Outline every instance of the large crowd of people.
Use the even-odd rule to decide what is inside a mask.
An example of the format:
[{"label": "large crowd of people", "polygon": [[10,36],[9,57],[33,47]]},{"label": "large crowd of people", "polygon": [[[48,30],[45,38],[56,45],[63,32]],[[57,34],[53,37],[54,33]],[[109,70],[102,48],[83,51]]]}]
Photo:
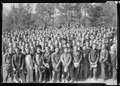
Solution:
[{"label": "large crowd of people", "polygon": [[89,27],[71,28],[67,28],[55,29],[49,28],[45,30],[33,29],[24,30],[20,30],[5,32],[2,33],[2,58],[3,70],[5,70],[5,72],[3,72],[3,82],[8,82],[9,77],[10,78],[12,83],[13,82],[29,83],[34,82],[39,83],[54,82],[52,83],[58,82],[56,83],[65,82],[70,82],[70,83],[79,81],[80,80],[85,80],[89,78],[99,79],[100,78],[104,80],[111,79],[109,78],[116,79],[117,79],[117,28],[112,26],[110,28],[100,27]]}]

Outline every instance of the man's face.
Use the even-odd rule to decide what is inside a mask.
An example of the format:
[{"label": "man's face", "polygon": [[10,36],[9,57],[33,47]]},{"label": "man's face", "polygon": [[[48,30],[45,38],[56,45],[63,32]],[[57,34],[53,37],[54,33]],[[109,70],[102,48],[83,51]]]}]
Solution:
[{"label": "man's face", "polygon": [[65,47],[64,52],[67,53],[67,48],[66,49]]},{"label": "man's face", "polygon": [[19,49],[17,48],[15,48],[16,53],[18,54],[19,53]]},{"label": "man's face", "polygon": [[48,46],[47,48],[46,46],[45,49],[48,53],[49,49]]},{"label": "man's face", "polygon": [[40,48],[37,48],[37,53],[40,53]]},{"label": "man's face", "polygon": [[105,44],[103,44],[102,47],[102,49],[105,49]]},{"label": "man's face", "polygon": [[59,50],[57,47],[55,50],[56,54]]},{"label": "man's face", "polygon": [[12,48],[9,48],[9,53],[12,53]]},{"label": "man's face", "polygon": [[97,48],[96,47],[95,43],[93,46],[93,49]]},{"label": "man's face", "polygon": [[74,46],[74,50],[76,51],[77,50],[77,46]]},{"label": "man's face", "polygon": [[86,46],[89,46],[89,42],[86,42]]},{"label": "man's face", "polygon": [[26,49],[26,53],[28,54],[29,53],[29,49],[27,47]]}]

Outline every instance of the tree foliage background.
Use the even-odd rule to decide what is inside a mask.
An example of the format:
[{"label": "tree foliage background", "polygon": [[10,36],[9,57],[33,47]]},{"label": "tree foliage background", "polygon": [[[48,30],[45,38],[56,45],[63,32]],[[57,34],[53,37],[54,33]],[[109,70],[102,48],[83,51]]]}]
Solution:
[{"label": "tree foliage background", "polygon": [[49,29],[46,27],[52,27],[60,29],[62,26],[67,27],[71,27],[75,26],[80,27],[82,24],[82,26],[95,27],[102,26],[106,27],[110,27],[111,25],[116,26],[117,26],[117,6],[114,1],[108,1],[110,2],[102,3],[37,3],[35,9],[35,13],[32,13],[32,4],[28,3],[27,4],[21,3],[20,2],[16,8],[13,4],[11,8],[11,9],[8,14],[8,15],[3,14],[2,19],[2,26],[3,30],[13,30],[20,29],[24,30],[29,29]]}]

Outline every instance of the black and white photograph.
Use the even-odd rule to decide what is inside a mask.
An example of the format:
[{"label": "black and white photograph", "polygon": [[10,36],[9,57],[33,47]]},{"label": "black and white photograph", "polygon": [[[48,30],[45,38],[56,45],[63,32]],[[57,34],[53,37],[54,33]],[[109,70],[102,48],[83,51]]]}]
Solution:
[{"label": "black and white photograph", "polygon": [[118,68],[117,55],[117,40],[118,34],[117,30],[118,24],[117,17],[118,19],[117,10],[117,1],[108,1],[104,3],[2,3],[2,45],[1,43],[2,49],[2,76],[3,80],[2,83],[104,83],[107,85],[117,85],[117,72]]}]

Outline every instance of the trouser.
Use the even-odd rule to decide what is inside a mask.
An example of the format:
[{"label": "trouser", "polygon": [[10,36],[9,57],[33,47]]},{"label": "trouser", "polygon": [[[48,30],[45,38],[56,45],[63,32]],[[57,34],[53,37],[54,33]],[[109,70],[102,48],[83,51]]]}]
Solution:
[{"label": "trouser", "polygon": [[45,70],[44,75],[44,79],[45,81],[49,80],[47,81],[51,80],[52,80],[52,69],[49,65],[49,68],[46,67]]},{"label": "trouser", "polygon": [[62,68],[62,80],[68,80],[70,72],[69,66],[68,69],[65,73],[64,70],[64,65]]},{"label": "trouser", "polygon": [[[74,78],[74,65],[72,63],[69,67],[70,77],[73,81]],[[78,73],[77,72],[77,74],[78,74]]]},{"label": "trouser", "polygon": [[87,79],[88,78],[89,68],[87,63],[83,65],[84,78]]},{"label": "trouser", "polygon": [[63,74],[63,80],[68,80],[69,76],[69,71],[65,72]]},{"label": "trouser", "polygon": [[42,82],[42,73],[38,67],[39,66],[35,65],[35,81],[38,82]]},{"label": "trouser", "polygon": [[63,66],[61,61],[60,66],[60,82],[62,80],[63,70]]},{"label": "trouser", "polygon": [[100,77],[101,73],[101,65],[98,61],[97,73],[97,77]]},{"label": "trouser", "polygon": [[97,71],[97,67],[93,68],[91,68],[90,71],[90,77],[93,78],[91,77],[96,78]]},{"label": "trouser", "polygon": [[113,65],[112,67],[112,78],[115,79],[116,79],[117,75],[117,71],[115,67]]},{"label": "trouser", "polygon": [[84,71],[83,72],[84,68],[83,64],[80,64],[80,70],[79,77],[82,78],[83,78],[83,74],[85,73],[83,73]]},{"label": "trouser", "polygon": [[[3,79],[3,81],[7,82],[7,81],[10,75],[12,83],[13,81],[13,70],[12,66],[8,66],[3,68],[3,74],[4,72],[3,76],[4,74]],[[5,73],[6,73],[7,74],[5,74]],[[4,77],[5,76],[5,79]]]},{"label": "trouser", "polygon": [[26,81],[27,83],[32,82],[33,82],[33,69],[30,69],[28,65],[26,65],[27,73],[26,77]]},{"label": "trouser", "polygon": [[79,68],[74,68],[74,80],[77,80],[78,78],[79,72]]},{"label": "trouser", "polygon": [[20,77],[22,81],[22,83],[25,83],[25,71],[23,69],[20,73]]},{"label": "trouser", "polygon": [[105,79],[106,75],[106,70],[105,69],[106,67],[104,63],[101,63],[101,78],[104,79]]},{"label": "trouser", "polygon": [[56,78],[59,82],[60,80],[60,69],[57,70],[57,72],[54,68],[53,70],[53,81],[56,81]]}]

